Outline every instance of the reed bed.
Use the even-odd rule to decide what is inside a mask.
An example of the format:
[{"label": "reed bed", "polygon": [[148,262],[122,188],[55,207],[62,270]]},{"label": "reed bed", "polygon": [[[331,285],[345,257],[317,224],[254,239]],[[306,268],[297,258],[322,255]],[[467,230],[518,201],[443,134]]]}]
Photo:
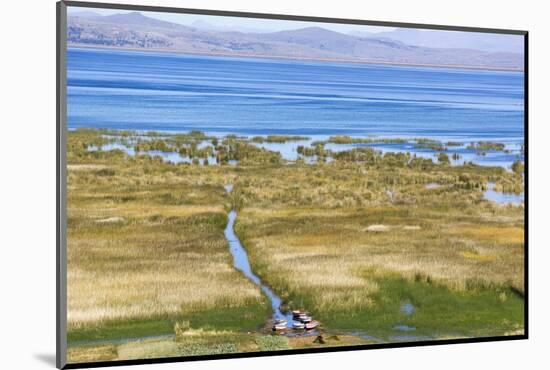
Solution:
[{"label": "reed bed", "polygon": [[[204,166],[166,163],[160,158],[147,155],[130,156],[121,151],[88,151],[89,146],[112,143],[111,132],[79,130],[68,134],[68,301],[69,357],[72,362],[251,351],[369,343],[367,333],[391,342],[398,325],[409,325],[416,334],[439,338],[505,335],[523,333],[524,281],[524,207],[493,204],[483,199],[483,190],[493,181],[497,187],[523,191],[522,175],[497,168],[468,165],[453,167],[403,155],[376,156],[369,150],[341,154],[333,162],[312,164],[285,162],[269,151],[258,150],[234,137],[222,140],[206,137],[214,145],[234,145],[228,155],[241,159],[237,165]],[[247,250],[254,271],[283,298],[284,309],[297,308],[309,310],[335,338],[322,344],[299,338],[284,340],[265,337],[264,327],[272,309],[260,289],[235,270],[223,232],[230,209],[237,209],[236,232]],[[179,147],[194,145],[206,136],[195,133],[171,138],[167,144]],[[414,314],[404,314],[400,308],[405,302],[414,305]],[[163,136],[156,134],[151,145],[162,147]],[[235,186],[229,195],[223,187],[230,183]],[[124,139],[133,143],[133,132]]]},{"label": "reed bed", "polygon": [[[239,177],[234,192],[242,207],[236,223],[237,231],[249,252],[255,271],[285,298],[289,308],[305,308],[333,329],[360,329],[389,336],[394,326],[405,320],[421,332],[444,336],[453,333],[464,336],[504,334],[523,324],[524,260],[524,241],[523,206],[502,206],[483,200],[481,194],[482,184],[492,178],[515,179],[514,174],[474,166],[464,168],[460,174],[453,169],[421,172],[403,168],[393,175],[382,168],[335,164],[320,166],[289,167],[264,170],[265,176],[257,173]],[[428,313],[403,317],[399,310],[401,303],[413,300]],[[440,187],[433,189],[426,188],[426,183],[439,183]],[[469,182],[480,186],[463,186]]]},{"label": "reed bed", "polygon": [[259,289],[233,268],[223,231],[227,221],[226,211],[228,200],[223,189],[224,178],[213,179],[204,174],[195,174],[192,168],[175,169],[168,165],[152,166],[149,158],[133,162],[111,158],[103,161],[102,169],[109,168],[108,176],[97,176],[97,164],[69,170],[68,229],[68,317],[69,343],[82,343],[88,341],[164,334],[173,332],[173,322],[187,317],[194,326],[209,325],[253,330],[264,323],[270,312],[268,302]]}]

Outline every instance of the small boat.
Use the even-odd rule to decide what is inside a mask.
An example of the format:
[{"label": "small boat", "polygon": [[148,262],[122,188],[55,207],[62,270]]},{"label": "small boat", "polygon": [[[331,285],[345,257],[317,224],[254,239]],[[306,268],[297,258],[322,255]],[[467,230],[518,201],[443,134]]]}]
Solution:
[{"label": "small boat", "polygon": [[292,311],[293,317],[298,317],[302,314],[306,314],[303,311],[299,310],[294,310]]},{"label": "small boat", "polygon": [[305,328],[306,330],[310,330],[315,328],[321,324],[318,321],[314,320],[313,320],[310,322],[305,324]]},{"label": "small boat", "polygon": [[275,321],[274,319],[273,331],[283,330],[287,329],[287,320],[285,319],[276,319]]},{"label": "small boat", "polygon": [[286,323],[282,324],[281,323],[277,323],[273,325],[273,331],[278,331],[287,329]]},{"label": "small boat", "polygon": [[299,321],[300,321],[304,323],[308,323],[312,321],[312,318],[311,317],[304,314],[305,315],[301,315],[298,317]]},{"label": "small boat", "polygon": [[292,326],[293,326],[294,329],[303,329],[305,328],[305,324],[301,322],[297,321],[294,321]]}]

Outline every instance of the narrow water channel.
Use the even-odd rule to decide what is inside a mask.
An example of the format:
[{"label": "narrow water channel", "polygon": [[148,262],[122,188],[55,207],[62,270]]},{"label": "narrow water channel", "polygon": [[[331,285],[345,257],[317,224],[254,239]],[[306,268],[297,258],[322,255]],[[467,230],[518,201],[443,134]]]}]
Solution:
[{"label": "narrow water channel", "polygon": [[[272,307],[274,320],[283,319],[287,319],[287,325],[290,329],[292,326],[292,312],[283,313],[280,308],[282,303],[282,299],[274,293],[272,289],[267,286],[252,270],[249,261],[247,253],[236,234],[234,230],[234,226],[237,215],[237,211],[233,210],[228,214],[228,222],[224,231],[225,237],[229,243],[230,253],[232,254],[235,268],[240,271],[251,281],[259,287],[269,300]],[[233,185],[227,185],[225,188],[229,194],[233,189]]]},{"label": "narrow water channel", "polygon": [[[247,252],[235,232],[234,227],[237,216],[237,212],[233,208],[228,215],[228,222],[224,231],[225,237],[228,242],[230,251],[233,257],[233,263],[235,268],[240,271],[251,281],[260,288],[269,300],[272,308],[272,320],[286,319],[287,323],[286,326],[291,329],[294,323],[292,312],[285,312],[281,311],[280,307],[282,303],[282,299],[252,271]],[[423,340],[429,340],[434,338],[420,336],[416,336],[412,333],[408,334],[403,333],[390,338],[390,341],[399,342],[403,342]],[[290,331],[281,333],[282,335],[291,336],[299,335],[314,336],[319,335],[319,331],[314,329],[303,332]],[[367,333],[357,331],[348,333],[348,335],[358,336],[376,342],[385,342],[385,340],[371,336]],[[417,309],[409,302],[405,302],[400,306],[400,311],[408,316],[414,313]],[[398,333],[403,332],[413,332],[417,329],[411,326],[403,325],[397,325],[392,328]],[[227,193],[233,192],[233,185],[229,184],[224,186]]]}]

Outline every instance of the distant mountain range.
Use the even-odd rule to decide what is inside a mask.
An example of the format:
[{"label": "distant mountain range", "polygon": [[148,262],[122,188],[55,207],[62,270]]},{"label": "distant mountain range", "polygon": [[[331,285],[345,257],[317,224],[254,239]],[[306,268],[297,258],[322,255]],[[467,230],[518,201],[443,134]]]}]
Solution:
[{"label": "distant mountain range", "polygon": [[[517,70],[523,70],[523,57],[522,53],[484,51],[465,48],[431,47],[424,45],[413,45],[411,40],[406,41],[398,40],[400,32],[368,34],[345,34],[318,27],[313,27],[269,33],[229,31],[210,28],[196,22],[191,27],[147,17],[138,12],[104,16],[89,12],[85,13],[69,14],[68,21],[68,42],[70,46],[87,46],[123,48],[220,55],[348,61],[352,62],[450,66],[473,68]],[[425,33],[430,31],[411,30]]]},{"label": "distant mountain range", "polygon": [[489,52],[506,52],[522,54],[524,49],[522,36],[517,35],[497,34],[454,31],[430,30],[425,30],[410,28],[398,28],[392,31],[375,33],[359,31],[351,32],[350,35],[359,37],[380,38],[387,38],[402,42],[410,45],[435,48],[448,48],[471,49]]}]

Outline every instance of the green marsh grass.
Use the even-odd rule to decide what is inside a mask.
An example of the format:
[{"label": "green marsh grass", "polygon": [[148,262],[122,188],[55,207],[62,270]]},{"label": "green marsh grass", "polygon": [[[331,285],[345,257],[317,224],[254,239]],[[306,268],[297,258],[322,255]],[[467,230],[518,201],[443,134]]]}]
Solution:
[{"label": "green marsh grass", "polygon": [[[523,329],[524,207],[498,205],[482,199],[488,182],[495,182],[495,189],[524,190],[521,174],[479,165],[450,166],[405,154],[378,155],[367,147],[341,154],[329,163],[282,162],[280,154],[257,148],[239,137],[216,139],[197,132],[183,135],[120,133],[129,145],[147,136],[160,149],[159,140],[176,149],[189,148],[206,139],[218,152],[221,165],[204,166],[166,163],[148,155],[129,156],[122,151],[89,151],[89,147],[109,144],[118,133],[106,130],[77,130],[68,134],[68,318],[69,360],[73,362],[255,351],[265,348],[294,348],[362,344],[370,341],[348,333],[359,331],[389,339],[397,333],[395,325],[407,325],[415,328],[414,334],[441,337],[486,336],[521,333]],[[265,324],[272,310],[259,288],[232,267],[232,259],[223,233],[229,210],[237,208],[236,231],[248,252],[253,270],[283,298],[285,308],[304,308],[323,324],[323,329],[340,339],[327,339],[325,344],[313,343],[313,338],[287,338],[266,336]],[[409,301],[416,309],[412,316],[401,313],[400,306]],[[236,166],[222,165],[233,158],[240,160]],[[223,188],[232,183],[235,189],[228,195]]]}]

